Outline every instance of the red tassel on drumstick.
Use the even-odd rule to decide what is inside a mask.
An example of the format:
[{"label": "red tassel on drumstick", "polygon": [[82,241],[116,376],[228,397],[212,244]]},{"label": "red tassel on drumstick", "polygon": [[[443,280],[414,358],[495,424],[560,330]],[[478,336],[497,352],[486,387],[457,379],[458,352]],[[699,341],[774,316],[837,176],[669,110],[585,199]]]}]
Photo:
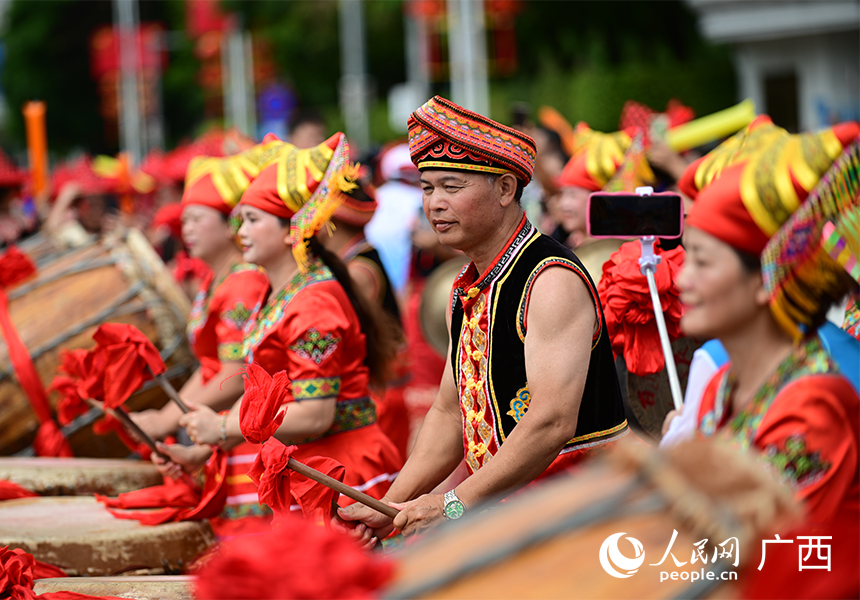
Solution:
[{"label": "red tassel on drumstick", "polygon": [[[393,518],[399,511],[343,483],[342,466],[331,459],[325,459],[334,465],[322,462],[313,465],[301,463],[289,456],[296,446],[286,446],[272,436],[283,421],[286,410],[281,409],[287,394],[289,380],[285,371],[279,372],[273,377],[256,363],[248,365],[244,376],[245,392],[240,409],[240,426],[245,439],[253,443],[265,443],[249,474],[260,486],[258,493],[262,502],[269,504],[263,497],[264,493],[273,495],[272,500],[280,503],[282,511],[285,501],[289,499],[291,481],[297,481],[302,490],[296,498],[300,506],[304,501],[308,508],[301,506],[306,515],[323,509],[324,499],[335,497],[322,495],[317,491],[306,487],[306,480],[280,476],[281,485],[286,485],[286,492],[278,494],[270,489],[274,477],[287,468],[335,492],[346,496]],[[339,480],[329,475],[339,473]],[[341,468],[340,472],[333,465]],[[324,472],[314,468],[320,467]]]}]

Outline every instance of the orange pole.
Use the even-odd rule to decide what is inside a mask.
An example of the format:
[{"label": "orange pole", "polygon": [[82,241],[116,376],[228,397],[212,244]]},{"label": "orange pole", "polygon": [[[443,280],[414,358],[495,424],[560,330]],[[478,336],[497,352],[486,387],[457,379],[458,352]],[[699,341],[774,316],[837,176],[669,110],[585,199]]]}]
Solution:
[{"label": "orange pole", "polygon": [[130,216],[134,214],[134,205],[132,197],[131,178],[129,160],[129,156],[127,152],[121,152],[118,154],[119,162],[119,172],[117,175],[119,182],[120,194],[120,207],[123,214]]},{"label": "orange pole", "polygon": [[34,194],[35,198],[44,190],[47,184],[47,145],[45,121],[46,105],[44,101],[27,101],[22,109],[25,123],[28,152]]}]

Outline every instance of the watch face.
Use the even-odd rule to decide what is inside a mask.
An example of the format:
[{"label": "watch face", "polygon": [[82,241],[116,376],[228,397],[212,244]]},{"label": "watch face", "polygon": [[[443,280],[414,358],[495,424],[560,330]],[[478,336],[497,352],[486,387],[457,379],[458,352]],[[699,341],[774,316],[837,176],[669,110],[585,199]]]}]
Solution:
[{"label": "watch face", "polygon": [[460,518],[464,513],[464,505],[458,500],[454,500],[447,503],[444,508],[444,511],[447,518],[452,520]]}]

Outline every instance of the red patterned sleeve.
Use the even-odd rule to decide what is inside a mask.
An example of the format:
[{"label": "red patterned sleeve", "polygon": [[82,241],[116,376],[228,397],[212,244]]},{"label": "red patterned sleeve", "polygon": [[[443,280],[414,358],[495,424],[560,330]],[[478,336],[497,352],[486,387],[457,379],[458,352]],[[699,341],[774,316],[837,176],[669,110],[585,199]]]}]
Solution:
[{"label": "red patterned sleeve", "polygon": [[816,375],[804,377],[785,387],[778,395],[764,416],[757,432],[755,444],[795,489],[798,499],[803,500],[811,520],[815,522],[826,522],[833,516],[851,487],[857,485],[859,400],[853,388],[844,378],[831,375]]},{"label": "red patterned sleeve", "polygon": [[304,290],[290,302],[295,304],[296,314],[282,331],[282,340],[287,352],[287,368],[292,385],[293,398],[297,401],[337,397],[340,392],[345,337],[350,334],[351,323],[342,306],[336,298],[325,291],[323,285],[316,285]]},{"label": "red patterned sleeve", "polygon": [[245,325],[254,309],[268,289],[268,281],[264,272],[253,266],[246,269],[238,270],[228,275],[218,288],[213,306],[218,312],[218,318],[215,327],[218,348],[217,352],[219,361],[242,361],[244,357],[243,350],[243,333]]}]

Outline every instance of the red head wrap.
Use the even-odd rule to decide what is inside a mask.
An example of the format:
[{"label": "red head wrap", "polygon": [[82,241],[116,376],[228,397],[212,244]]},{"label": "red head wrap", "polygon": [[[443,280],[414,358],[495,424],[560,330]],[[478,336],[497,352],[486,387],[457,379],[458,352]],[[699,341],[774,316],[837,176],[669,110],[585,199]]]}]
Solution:
[{"label": "red head wrap", "polygon": [[534,140],[528,135],[461,107],[440,96],[436,96],[411,114],[407,123],[410,154],[413,162],[419,169],[463,170],[497,174],[511,172],[525,185],[530,182],[534,171],[536,148]]}]

